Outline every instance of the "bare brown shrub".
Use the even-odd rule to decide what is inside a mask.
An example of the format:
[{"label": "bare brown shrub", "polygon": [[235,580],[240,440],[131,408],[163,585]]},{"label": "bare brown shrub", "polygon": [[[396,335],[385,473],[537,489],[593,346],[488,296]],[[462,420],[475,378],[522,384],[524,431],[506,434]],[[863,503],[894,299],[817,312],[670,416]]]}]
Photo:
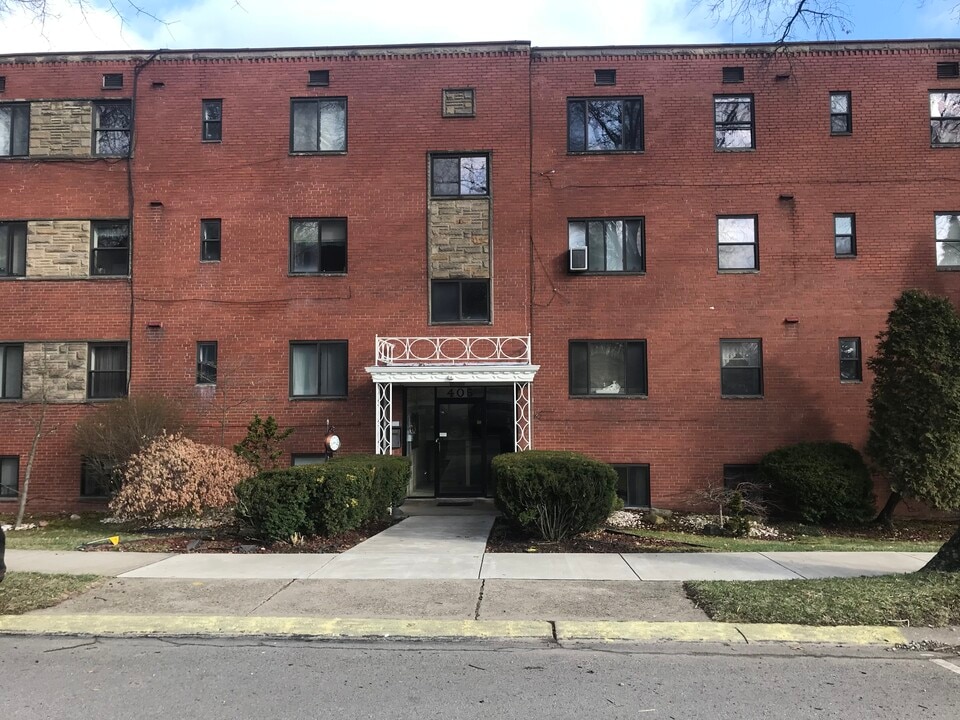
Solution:
[{"label": "bare brown shrub", "polygon": [[205,510],[221,508],[235,503],[234,487],[241,481],[254,474],[255,469],[227,448],[197,443],[177,434],[172,435],[162,434],[143,449],[130,457],[123,471],[121,487],[110,503],[109,508],[118,518],[154,521],[185,514],[201,515]]}]

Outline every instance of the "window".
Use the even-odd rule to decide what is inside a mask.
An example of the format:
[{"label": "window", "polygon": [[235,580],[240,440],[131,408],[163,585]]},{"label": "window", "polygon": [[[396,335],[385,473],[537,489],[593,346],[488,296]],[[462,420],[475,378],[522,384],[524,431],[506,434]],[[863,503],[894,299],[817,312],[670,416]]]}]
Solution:
[{"label": "window", "polygon": [[489,280],[433,280],[431,284],[431,323],[481,323],[490,321],[489,294]]},{"label": "window", "polygon": [[291,342],[290,392],[292,397],[345,397],[347,393],[347,343],[343,341]]},{"label": "window", "polygon": [[123,86],[123,73],[109,73],[102,76],[102,87],[105,89],[121,89]]},{"label": "window", "polygon": [[16,499],[19,494],[19,458],[15,456],[9,456],[7,457],[0,457],[0,499]]},{"label": "window", "polygon": [[960,62],[938,62],[936,67],[938,79],[951,79],[960,77]]},{"label": "window", "polygon": [[960,146],[960,91],[951,91],[947,92],[929,92],[930,108],[931,146]]},{"label": "window", "polygon": [[202,100],[202,141],[207,142],[220,142],[222,139],[222,100],[217,99],[215,100]]},{"label": "window", "polygon": [[574,396],[647,396],[647,384],[646,340],[634,341],[571,341],[569,345],[569,360],[570,394]]},{"label": "window", "polygon": [[720,341],[721,359],[721,395],[733,397],[758,397],[763,395],[762,380],[762,358],[761,339],[726,339]]},{"label": "window", "polygon": [[723,484],[725,489],[730,490],[736,490],[743,484],[758,484],[759,467],[755,464],[725,464],[723,467]]},{"label": "window", "polygon": [[347,219],[293,219],[290,224],[290,272],[298,274],[343,273],[347,271]]},{"label": "window", "polygon": [[721,272],[728,271],[744,271],[759,270],[758,246],[757,237],[757,216],[720,216],[718,220],[718,268]]},{"label": "window", "polygon": [[0,400],[20,399],[22,395],[23,344],[1,344],[0,349]]},{"label": "window", "polygon": [[568,240],[570,249],[587,248],[588,265],[587,270],[593,272],[644,272],[645,265],[643,218],[625,218],[620,219],[570,220],[568,224]]},{"label": "window", "polygon": [[613,152],[640,151],[644,150],[643,135],[643,97],[631,98],[603,98],[569,99],[567,104],[568,122],[568,152]]},{"label": "window", "polygon": [[88,366],[88,377],[87,398],[92,399],[106,399],[124,397],[127,393],[127,343],[91,343],[89,347]]},{"label": "window", "polygon": [[0,277],[25,276],[25,263],[27,223],[0,223]]},{"label": "window", "polygon": [[18,103],[16,104],[0,104],[0,157],[28,156],[29,151],[30,106],[26,103]]},{"label": "window", "polygon": [[960,213],[937,213],[935,217],[936,257],[937,266],[951,268],[960,267]]},{"label": "window", "polygon": [[95,462],[83,457],[81,461],[81,470],[80,493],[81,498],[108,498],[112,494],[113,480],[113,468],[106,466],[101,462]]},{"label": "window", "polygon": [[740,83],[744,82],[744,68],[741,66],[737,66],[733,67],[722,67],[722,83]]},{"label": "window", "polygon": [[624,507],[650,507],[650,492],[649,465],[622,465],[616,464],[612,466],[618,475],[617,495],[623,500]]},{"label": "window", "polygon": [[308,465],[313,465],[325,463],[328,459],[326,455],[320,454],[293,454],[291,458],[291,463],[293,467]]},{"label": "window", "polygon": [[595,85],[605,86],[616,85],[616,69],[598,69],[593,72],[595,72]]},{"label": "window", "polygon": [[851,92],[830,92],[830,124],[831,134],[838,135],[848,134],[852,133],[852,117],[851,96]]},{"label": "window", "polygon": [[6,77],[4,76],[0,76],[0,93],[5,92],[6,88]]},{"label": "window", "polygon": [[715,115],[715,150],[747,150],[755,148],[754,137],[754,120],[753,95],[740,95],[738,96],[718,96],[714,97]]},{"label": "window", "polygon": [[347,126],[346,122],[347,102],[345,98],[315,98],[291,100],[291,130],[290,151],[296,153],[346,152],[347,147]]},{"label": "window", "polygon": [[91,275],[104,276],[129,276],[129,223],[125,221],[92,222],[92,232]]},{"label": "window", "polygon": [[215,385],[217,381],[218,345],[216,341],[202,341],[197,343],[197,384],[208,384]]},{"label": "window", "polygon": [[130,148],[132,124],[132,109],[129,102],[103,102],[94,104],[94,154],[100,156],[129,156]]},{"label": "window", "polygon": [[834,221],[835,253],[836,257],[856,257],[855,214],[834,214]]},{"label": "window", "polygon": [[310,70],[308,73],[308,86],[329,86],[330,80],[330,75],[329,70]]},{"label": "window", "polygon": [[206,262],[219,262],[221,259],[221,219],[206,219],[201,221],[201,261]]},{"label": "window", "polygon": [[859,337],[839,338],[839,352],[840,378],[842,382],[862,382],[861,343]]},{"label": "window", "polygon": [[431,157],[431,196],[439,197],[489,196],[488,159],[486,155],[471,155],[457,156],[445,155]]}]

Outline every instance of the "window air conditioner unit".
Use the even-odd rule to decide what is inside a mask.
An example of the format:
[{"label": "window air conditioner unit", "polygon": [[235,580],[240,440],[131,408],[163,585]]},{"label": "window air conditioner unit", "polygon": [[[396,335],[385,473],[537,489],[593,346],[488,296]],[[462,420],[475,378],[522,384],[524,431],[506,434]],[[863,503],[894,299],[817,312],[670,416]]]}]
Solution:
[{"label": "window air conditioner unit", "polygon": [[571,248],[569,251],[569,268],[570,272],[581,272],[587,270],[587,248]]}]

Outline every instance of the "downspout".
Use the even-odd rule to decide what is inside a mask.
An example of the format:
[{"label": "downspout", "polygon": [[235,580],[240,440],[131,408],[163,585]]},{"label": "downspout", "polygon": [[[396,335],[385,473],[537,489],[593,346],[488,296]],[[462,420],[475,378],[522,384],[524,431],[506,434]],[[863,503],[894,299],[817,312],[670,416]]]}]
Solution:
[{"label": "downspout", "polygon": [[129,398],[133,366],[134,322],[135,301],[134,286],[134,250],[135,200],[133,166],[135,155],[137,113],[136,108],[139,77],[143,70],[153,62],[163,50],[156,50],[148,58],[134,67],[131,103],[131,112],[132,118],[130,134],[130,143],[127,164],[127,192],[129,227],[129,282],[128,368],[127,373],[126,394]]}]

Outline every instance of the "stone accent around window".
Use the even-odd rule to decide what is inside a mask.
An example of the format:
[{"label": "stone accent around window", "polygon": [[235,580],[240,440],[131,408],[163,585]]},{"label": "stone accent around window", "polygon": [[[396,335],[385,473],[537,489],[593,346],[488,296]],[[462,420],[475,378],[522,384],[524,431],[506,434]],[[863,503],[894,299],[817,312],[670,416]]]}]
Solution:
[{"label": "stone accent around window", "polygon": [[45,395],[48,403],[77,403],[84,402],[86,397],[86,372],[87,342],[45,342],[41,343],[25,343],[23,354],[23,402],[40,402]]},{"label": "stone accent around window", "polygon": [[461,88],[457,89],[444,89],[442,103],[442,117],[474,117],[476,113],[475,106],[475,91],[471,88]]},{"label": "stone accent around window", "polygon": [[93,113],[91,101],[69,100],[65,101],[35,101],[31,103],[30,136],[30,146],[29,153],[31,157],[67,157],[90,156],[92,152]]},{"label": "stone accent around window", "polygon": [[84,220],[47,220],[27,222],[26,277],[43,278],[89,277],[89,267],[91,232],[91,222]]},{"label": "stone accent around window", "polygon": [[428,234],[430,273],[431,279],[464,278],[469,279],[490,278],[490,199],[431,200],[429,204],[429,227]]}]

